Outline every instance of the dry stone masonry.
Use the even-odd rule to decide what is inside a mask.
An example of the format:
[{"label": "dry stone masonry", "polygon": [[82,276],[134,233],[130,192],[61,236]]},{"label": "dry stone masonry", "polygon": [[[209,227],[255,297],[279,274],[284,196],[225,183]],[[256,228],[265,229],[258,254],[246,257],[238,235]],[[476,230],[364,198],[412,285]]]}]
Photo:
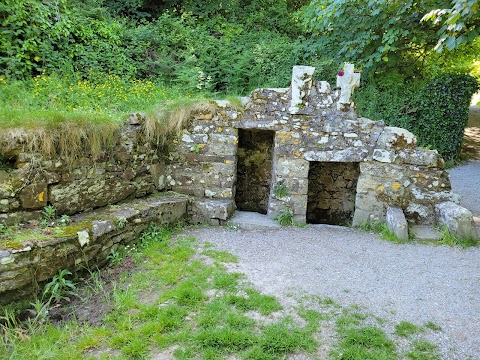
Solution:
[{"label": "dry stone masonry", "polygon": [[[435,205],[448,201],[458,202],[458,196],[450,192],[450,184],[443,160],[435,150],[417,148],[415,135],[404,129],[386,126],[383,121],[373,121],[357,116],[351,97],[353,90],[359,85],[360,74],[348,63],[343,72],[339,72],[337,83],[339,90],[332,90],[327,82],[313,80],[313,67],[294,67],[291,87],[279,89],[256,89],[248,98],[242,99],[243,108],[227,102],[217,102],[216,109],[209,114],[197,114],[189,127],[185,129],[172,160],[168,180],[172,190],[201,198],[221,199],[235,201],[238,208],[249,211],[266,212],[272,219],[287,208],[298,222],[341,224],[351,222],[356,225],[375,220],[385,221],[388,206],[399,208],[410,223],[433,224],[435,220]],[[288,193],[278,197],[275,191],[281,185]]]},{"label": "dry stone masonry", "polygon": [[[183,219],[191,223],[222,224],[231,217],[235,209],[263,213],[273,218],[288,210],[297,223],[359,224],[376,220],[387,221],[390,228],[400,237],[408,236],[408,224],[440,224],[461,235],[471,235],[471,213],[457,205],[459,197],[450,192],[449,178],[438,152],[417,147],[415,135],[404,129],[386,126],[383,121],[373,121],[357,116],[351,96],[360,81],[360,75],[351,64],[346,64],[344,71],[338,73],[337,89],[332,89],[328,82],[314,80],[314,67],[302,66],[293,68],[291,88],[257,89],[239,103],[216,101],[196,109],[184,128],[167,151],[151,144],[142,136],[142,116],[132,116],[129,123],[121,130],[119,142],[96,160],[83,158],[67,165],[64,159],[47,159],[38,154],[24,152],[20,142],[17,149],[3,156],[9,169],[0,171],[0,224],[12,224],[41,219],[44,206],[55,206],[58,215],[86,212],[68,236],[53,237],[49,240],[35,239],[0,250],[0,295],[23,289],[33,282],[46,280],[62,268],[79,269],[89,260],[101,264],[113,246],[123,246],[137,237],[150,221],[162,224]],[[172,191],[180,195],[169,195],[160,201],[155,194],[138,203],[125,203],[120,213],[109,214],[104,206],[144,197],[159,192]],[[102,216],[89,220],[88,211],[98,208]],[[129,226],[119,227],[118,219],[126,220]]]}]

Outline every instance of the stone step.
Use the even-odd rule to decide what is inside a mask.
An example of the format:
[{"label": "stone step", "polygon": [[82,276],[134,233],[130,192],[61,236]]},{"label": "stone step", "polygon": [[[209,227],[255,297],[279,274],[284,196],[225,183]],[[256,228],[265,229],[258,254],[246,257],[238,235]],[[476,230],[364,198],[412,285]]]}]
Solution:
[{"label": "stone step", "polygon": [[258,213],[254,212],[240,211],[237,210],[229,221],[230,224],[237,226],[241,229],[250,230],[268,229],[275,228],[280,228],[281,226],[278,222],[269,218],[265,215]]}]

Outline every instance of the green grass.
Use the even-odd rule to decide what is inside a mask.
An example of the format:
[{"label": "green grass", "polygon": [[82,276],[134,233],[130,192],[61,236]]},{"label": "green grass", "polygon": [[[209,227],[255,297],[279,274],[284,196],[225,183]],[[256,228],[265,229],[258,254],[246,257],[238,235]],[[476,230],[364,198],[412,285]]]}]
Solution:
[{"label": "green grass", "polygon": [[[0,359],[21,359],[51,358],[58,359],[85,359],[95,353],[103,353],[100,358],[119,358],[126,359],[149,358],[159,353],[170,352],[177,359],[224,359],[228,358],[251,359],[282,359],[293,353],[315,354],[325,325],[334,331],[336,341],[329,345],[329,359],[395,359],[400,358],[434,360],[438,359],[438,348],[420,337],[425,332],[442,330],[431,321],[422,327],[406,322],[396,324],[394,333],[387,333],[388,322],[365,312],[357,305],[341,306],[333,298],[308,295],[302,297],[298,308],[285,311],[275,297],[263,294],[249,285],[243,274],[228,272],[224,263],[238,260],[233,255],[213,249],[208,243],[201,247],[194,238],[182,236],[171,237],[176,230],[151,226],[140,237],[135,252],[139,267],[131,274],[125,274],[114,285],[111,293],[104,293],[103,300],[114,308],[105,315],[101,326],[86,325],[71,321],[53,326],[49,322],[31,321],[23,325],[15,320],[15,314],[33,306],[25,302],[2,307],[0,314]],[[92,277],[87,284],[88,294],[104,292],[105,284],[101,283],[96,272],[90,272]],[[398,350],[395,342],[401,342],[407,350]],[[210,261],[199,261],[208,256]]]},{"label": "green grass", "polygon": [[416,325],[412,323],[404,321],[401,321],[400,323],[395,326],[395,334],[402,337],[408,337],[422,332],[426,330],[421,326]]},{"label": "green grass", "polygon": [[430,321],[426,323],[425,322],[424,327],[433,331],[442,331],[442,327],[438,325],[433,322]]},{"label": "green grass", "polygon": [[411,349],[406,355],[407,359],[414,360],[440,360],[441,357],[438,351],[438,347],[430,342],[423,340],[415,340]]},{"label": "green grass", "polygon": [[[243,358],[262,359],[276,359],[284,357],[287,353],[298,351],[311,353],[315,351],[317,344],[313,334],[317,328],[314,317],[309,318],[305,326],[288,317],[280,317],[267,323],[249,316],[249,312],[255,312],[267,318],[274,312],[283,309],[274,297],[264,295],[244,283],[243,275],[227,272],[222,262],[236,260],[226,253],[209,249],[203,252],[203,256],[212,255],[213,264],[209,265],[193,258],[199,249],[194,239],[187,237],[172,238],[171,233],[151,227],[141,238],[138,248],[141,259],[138,271],[115,284],[113,292],[105,301],[111,301],[114,310],[106,314],[102,325],[97,327],[80,324],[73,321],[61,325],[37,324],[26,330],[17,323],[11,325],[0,339],[0,358],[13,359],[53,358],[58,359],[84,359],[93,351],[105,351],[103,358],[116,357],[130,359],[149,357],[153,353],[167,349],[173,345],[178,346],[173,355],[179,359],[190,359],[194,357],[206,359],[226,358],[230,353]],[[150,300],[146,303],[141,296],[148,291]]]},{"label": "green grass", "polygon": [[118,137],[118,130],[129,118],[131,112],[141,117],[145,139],[157,144],[164,143],[166,136],[180,131],[193,111],[214,111],[215,106],[203,97],[195,97],[176,88],[147,80],[124,79],[114,75],[98,76],[95,80],[39,75],[30,81],[0,82],[0,153],[7,153],[18,146],[16,139],[21,135],[28,150],[38,152],[46,156],[62,156],[69,160],[74,160],[81,156],[91,156],[96,159],[102,151],[113,146]]},{"label": "green grass", "polygon": [[385,360],[390,359],[395,360],[397,359],[397,355],[393,341],[389,339],[384,331],[376,327],[370,326],[366,326],[364,327],[347,327],[340,330],[341,339],[338,345],[340,349],[334,358],[338,359],[367,360]]},{"label": "green grass", "polygon": [[224,263],[234,263],[238,262],[238,257],[235,256],[227,252],[215,250],[213,249],[207,249],[202,252],[202,254],[207,256],[217,261]]},{"label": "green grass", "polygon": [[457,246],[463,249],[476,246],[479,244],[479,239],[472,236],[459,236],[455,234],[452,234],[446,226],[439,229],[441,235],[441,239],[435,242],[440,245],[445,245],[453,247]]},{"label": "green grass", "polygon": [[[406,243],[412,239],[405,240],[398,238],[393,232],[389,230],[387,225],[385,222],[377,221],[371,221],[373,222],[368,222],[356,227],[368,231],[372,231],[380,235],[382,239],[387,241],[399,244],[400,243]],[[409,233],[409,237],[411,237],[410,235]]]}]

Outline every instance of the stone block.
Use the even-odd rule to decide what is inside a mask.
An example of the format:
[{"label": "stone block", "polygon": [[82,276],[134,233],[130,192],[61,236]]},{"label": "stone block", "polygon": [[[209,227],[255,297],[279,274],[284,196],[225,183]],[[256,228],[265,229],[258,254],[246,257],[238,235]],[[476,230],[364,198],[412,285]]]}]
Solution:
[{"label": "stone block", "polygon": [[212,219],[222,220],[224,221],[229,219],[233,214],[235,209],[234,200],[194,200],[191,205],[191,222],[195,224],[200,223],[211,223]]},{"label": "stone block", "polygon": [[453,202],[448,201],[435,205],[435,209],[436,221],[437,225],[441,226],[446,226],[451,234],[462,237],[469,237],[474,236],[473,219],[472,213],[467,209],[458,205]]},{"label": "stone block", "polygon": [[310,161],[329,162],[360,162],[365,160],[368,156],[368,150],[360,148],[349,148],[345,149],[337,150],[309,151],[304,154],[306,160]]},{"label": "stone block", "polygon": [[434,214],[433,205],[429,206],[412,202],[408,206],[405,211],[405,213],[409,220],[413,221],[416,223],[432,222],[433,216]]},{"label": "stone block", "polygon": [[294,159],[282,158],[277,160],[277,175],[285,177],[308,178],[309,162],[305,160],[301,159]]},{"label": "stone block", "polygon": [[402,149],[407,148],[411,148],[415,147],[417,140],[414,134],[407,130],[402,128],[394,127],[385,127],[384,130],[380,136],[377,143],[379,147],[389,149],[393,147]]},{"label": "stone block", "polygon": [[352,227],[360,226],[372,221],[379,220],[371,210],[364,210],[357,207],[355,210],[352,222]]},{"label": "stone block", "polygon": [[292,72],[292,84],[291,82],[292,95],[291,102],[289,110],[290,113],[295,114],[300,113],[305,106],[309,96],[313,82],[313,76],[315,69],[314,67],[306,66],[294,66]]},{"label": "stone block", "polygon": [[374,160],[385,163],[393,163],[395,160],[397,156],[395,152],[382,149],[374,149],[372,157]]},{"label": "stone block", "polygon": [[46,183],[35,183],[26,186],[20,193],[19,197],[23,208],[26,209],[41,209],[47,205],[47,196],[48,192]]},{"label": "stone block", "polygon": [[427,166],[432,167],[436,167],[443,164],[437,150],[431,150],[416,149],[412,150],[406,150],[399,152],[399,156],[405,163],[415,165]]},{"label": "stone block", "polygon": [[9,199],[0,199],[0,212],[4,213],[8,212],[10,207],[9,206]]},{"label": "stone block", "polygon": [[152,164],[150,170],[153,177],[153,182],[157,190],[162,191],[165,187],[166,171],[166,167],[164,163],[162,162],[159,162]]},{"label": "stone block", "polygon": [[3,213],[0,213],[0,223],[7,225],[13,225],[15,224],[28,222],[29,220],[40,219],[42,216],[42,211],[40,210],[36,210],[32,211],[23,211]]},{"label": "stone block", "polygon": [[219,134],[212,134],[209,139],[206,148],[206,152],[211,155],[218,155],[231,156],[236,155],[237,150],[238,136],[233,135]]},{"label": "stone block", "polygon": [[81,247],[85,247],[84,246],[89,244],[90,240],[90,238],[88,230],[82,230],[77,232],[78,240],[79,243]]},{"label": "stone block", "polygon": [[[285,184],[287,188],[286,189],[287,194],[286,196],[294,194],[299,195],[306,195],[308,192],[308,179],[304,178],[281,178],[277,177],[276,182],[278,184]],[[275,190],[275,185],[274,188]]]},{"label": "stone block", "polygon": [[116,229],[116,227],[113,221],[111,220],[99,220],[97,221],[93,221],[92,224],[92,230],[93,240],[97,239],[99,237]]},{"label": "stone block", "polygon": [[408,224],[402,209],[398,208],[394,208],[389,206],[386,213],[386,222],[389,230],[395,234],[395,236],[402,240],[408,240]]},{"label": "stone block", "polygon": [[72,181],[68,183],[62,183],[51,186],[49,193],[49,200],[56,208],[60,214],[71,214],[82,211],[87,209],[96,208],[109,204],[113,204],[126,198],[135,192],[135,187],[127,181],[116,178],[110,179],[87,179]]}]

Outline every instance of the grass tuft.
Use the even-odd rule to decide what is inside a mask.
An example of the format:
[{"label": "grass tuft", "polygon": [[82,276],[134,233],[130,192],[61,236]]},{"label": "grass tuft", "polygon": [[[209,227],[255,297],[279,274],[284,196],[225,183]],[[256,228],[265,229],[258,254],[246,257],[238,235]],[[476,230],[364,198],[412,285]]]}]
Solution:
[{"label": "grass tuft", "polygon": [[441,357],[438,351],[438,347],[436,345],[424,340],[417,340],[413,342],[413,347],[406,355],[407,358],[411,360],[440,360]]},{"label": "grass tuft", "polygon": [[340,334],[342,338],[338,346],[340,350],[334,355],[334,358],[339,359],[364,360],[395,360],[397,357],[394,344],[381,329],[370,326],[355,328],[345,328]]},{"label": "grass tuft", "polygon": [[400,323],[395,326],[395,334],[402,337],[409,337],[409,336],[417,334],[426,330],[422,327],[409,322],[403,321],[400,322]]},{"label": "grass tuft", "polygon": [[[385,222],[377,221],[373,221],[371,222],[367,222],[361,225],[357,226],[357,228],[368,231],[372,231],[380,235],[381,239],[398,244],[407,242],[411,239],[405,240],[399,238],[390,230]],[[410,233],[409,236],[410,238]]]},{"label": "grass tuft", "polygon": [[479,244],[479,240],[472,236],[468,236],[462,237],[451,233],[446,225],[439,229],[441,235],[441,239],[437,243],[442,245],[453,246],[451,247],[458,246],[464,249],[476,246]]}]

